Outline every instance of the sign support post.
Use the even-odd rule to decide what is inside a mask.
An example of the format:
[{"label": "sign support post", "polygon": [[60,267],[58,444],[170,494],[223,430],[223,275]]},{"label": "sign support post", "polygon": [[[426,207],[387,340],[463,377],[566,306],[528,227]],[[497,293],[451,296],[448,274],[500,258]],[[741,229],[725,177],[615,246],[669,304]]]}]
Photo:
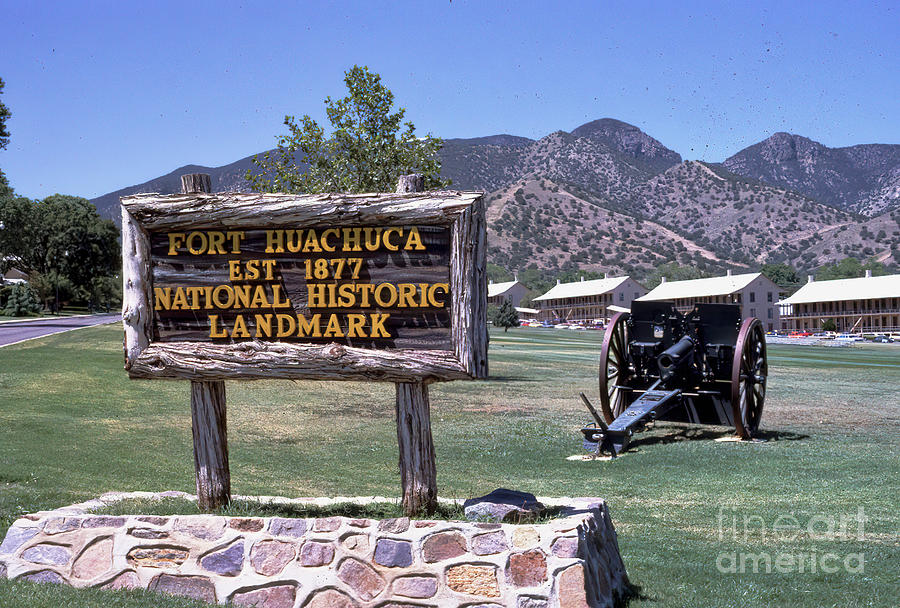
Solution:
[{"label": "sign support post", "polygon": [[[436,464],[430,417],[430,406],[427,383],[421,382],[396,383],[396,405],[397,431],[402,493],[402,504],[406,514],[415,514],[423,511],[430,514],[436,510],[437,502]],[[400,193],[411,192],[420,192],[424,190],[424,180],[422,175],[413,174],[400,177],[396,191]]]},{"label": "sign support post", "polygon": [[[203,381],[191,380],[191,406],[193,447],[195,470],[196,490],[200,510],[206,512],[213,511],[226,505],[230,500],[230,474],[228,456],[227,438],[225,385],[223,380]],[[182,193],[187,194],[197,192],[211,193],[211,180],[209,174],[188,174],[182,176]]]}]

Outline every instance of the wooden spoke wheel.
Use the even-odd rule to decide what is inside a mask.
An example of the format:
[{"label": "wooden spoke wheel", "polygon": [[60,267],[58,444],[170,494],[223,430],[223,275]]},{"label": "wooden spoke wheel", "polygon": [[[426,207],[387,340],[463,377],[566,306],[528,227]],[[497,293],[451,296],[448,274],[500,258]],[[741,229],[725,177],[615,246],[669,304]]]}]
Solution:
[{"label": "wooden spoke wheel", "polygon": [[629,337],[627,321],[630,315],[624,312],[620,312],[613,317],[607,327],[602,345],[599,369],[599,382],[601,409],[607,423],[611,423],[627,408],[629,392],[616,387],[624,385],[630,375],[627,348]]},{"label": "wooden spoke wheel", "polygon": [[744,319],[737,339],[731,377],[732,391],[731,403],[736,434],[741,438],[748,439],[757,431],[762,413],[765,399],[767,374],[766,344],[761,322],[755,318]]}]

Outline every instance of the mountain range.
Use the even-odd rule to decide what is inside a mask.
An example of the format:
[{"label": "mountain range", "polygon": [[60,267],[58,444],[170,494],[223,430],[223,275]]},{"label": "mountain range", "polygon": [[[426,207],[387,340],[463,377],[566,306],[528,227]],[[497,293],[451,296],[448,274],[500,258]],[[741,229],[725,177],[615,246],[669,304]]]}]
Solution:
[{"label": "mountain range", "polygon": [[[445,140],[441,151],[442,171],[456,189],[487,192],[489,261],[511,270],[533,267],[550,270],[576,268],[603,272],[645,275],[660,264],[673,261],[712,272],[728,269],[758,268],[763,263],[787,262],[805,271],[848,256],[900,264],[900,145],[869,144],[833,149],[799,135],[777,133],[719,163],[688,160],[631,124],[607,118],[584,124],[570,132],[558,131],[537,140],[510,135]],[[180,174],[199,172],[210,173],[214,191],[250,190],[243,176],[253,166],[252,155],[222,167],[183,166],[163,176],[92,199],[102,216],[118,219],[118,197],[139,192],[180,192]]]}]

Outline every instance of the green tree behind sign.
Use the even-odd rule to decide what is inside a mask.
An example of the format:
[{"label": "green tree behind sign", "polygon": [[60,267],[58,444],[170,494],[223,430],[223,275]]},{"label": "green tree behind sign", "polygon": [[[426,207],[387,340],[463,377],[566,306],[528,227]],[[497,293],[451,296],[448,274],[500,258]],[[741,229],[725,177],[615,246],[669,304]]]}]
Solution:
[{"label": "green tree behind sign", "polygon": [[443,141],[430,135],[419,138],[411,121],[403,123],[404,107],[392,112],[394,97],[391,91],[382,84],[381,76],[355,64],[344,76],[349,95],[336,101],[328,97],[325,101],[327,115],[333,131],[327,139],[324,129],[307,114],[298,121],[292,116],[286,116],[284,122],[289,130],[289,134],[277,136],[278,149],[253,159],[260,172],[248,171],[246,177],[256,191],[300,193],[338,192],[348,193],[393,191],[400,175],[418,173],[424,174],[426,189],[446,186],[450,182],[440,179],[440,160],[437,154]]}]

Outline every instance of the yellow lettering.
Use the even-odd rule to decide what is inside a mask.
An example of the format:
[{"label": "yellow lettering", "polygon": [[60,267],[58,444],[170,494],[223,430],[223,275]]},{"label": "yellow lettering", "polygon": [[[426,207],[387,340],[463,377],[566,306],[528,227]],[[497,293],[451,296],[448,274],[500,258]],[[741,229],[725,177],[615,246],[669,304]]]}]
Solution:
[{"label": "yellow lettering", "polygon": [[154,287],[155,310],[169,310],[171,307],[171,293],[172,289],[169,287],[164,288]]},{"label": "yellow lettering", "polygon": [[232,337],[241,338],[247,338],[251,337],[246,325],[243,315],[239,315],[236,316],[233,329],[232,330]]},{"label": "yellow lettering", "polygon": [[371,306],[370,297],[374,292],[376,286],[370,283],[365,283],[357,286],[360,297],[361,295],[360,307],[367,308]]},{"label": "yellow lettering", "polygon": [[339,295],[338,306],[348,308],[353,306],[355,302],[355,297],[354,292],[356,286],[351,284],[343,284],[338,288]]},{"label": "yellow lettering", "polygon": [[[234,303],[234,291],[229,285],[219,285],[213,289],[212,296],[212,301],[215,306],[221,309],[226,309],[232,307]],[[223,302],[221,296],[224,293],[228,298]]]},{"label": "yellow lettering", "polygon": [[347,314],[348,322],[348,329],[346,337],[350,338],[357,337],[367,337],[364,329],[365,315],[361,314]]},{"label": "yellow lettering", "polygon": [[[206,235],[202,232],[195,232],[188,233],[188,235],[186,243],[189,251],[192,255],[199,255],[205,253],[208,248],[208,243]],[[196,249],[194,245],[195,239],[200,239],[200,247]]]},{"label": "yellow lettering", "polygon": [[245,235],[244,231],[229,231],[226,233],[227,239],[231,240],[231,249],[230,253],[235,254],[241,254],[240,244]]},{"label": "yellow lettering", "polygon": [[342,249],[344,252],[351,251],[357,252],[362,251],[361,244],[361,228],[343,228],[343,247]]},{"label": "yellow lettering", "polygon": [[270,314],[260,315],[262,314],[255,314],[255,320],[256,332],[255,337],[260,338],[263,333],[266,337],[272,338],[272,315]]},{"label": "yellow lettering", "polygon": [[311,308],[326,307],[327,305],[325,288],[326,284],[308,284],[308,307]]},{"label": "yellow lettering", "polygon": [[283,253],[284,249],[283,245],[284,241],[284,230],[266,230],[266,246],[265,253]]},{"label": "yellow lettering", "polygon": [[446,303],[443,301],[438,301],[435,296],[435,294],[439,289],[445,293],[449,293],[449,284],[445,283],[436,283],[429,286],[428,291],[428,302],[431,307],[444,307]]},{"label": "yellow lettering", "polygon": [[239,281],[243,280],[243,275],[241,271],[241,264],[240,260],[228,260],[229,270],[229,281]]},{"label": "yellow lettering", "polygon": [[289,252],[293,253],[297,253],[301,250],[302,246],[301,244],[302,230],[286,230],[287,238],[287,248]]},{"label": "yellow lettering", "polygon": [[416,285],[402,283],[398,285],[399,291],[398,307],[417,307],[415,299],[416,289]]},{"label": "yellow lettering", "polygon": [[326,329],[322,337],[344,337],[344,334],[340,326],[339,320],[337,314],[332,314],[329,319]]},{"label": "yellow lettering", "polygon": [[392,243],[390,237],[391,234],[397,234],[399,239],[402,235],[403,231],[402,228],[395,227],[391,227],[386,229],[384,233],[384,242],[385,248],[392,251],[396,251],[399,249],[399,245]]},{"label": "yellow lettering", "polygon": [[257,285],[254,294],[251,306],[251,308],[257,308],[272,307],[268,299],[266,291],[263,285]]},{"label": "yellow lettering", "polygon": [[223,247],[225,239],[225,233],[218,231],[211,231],[209,234],[209,253],[214,254],[227,254]]},{"label": "yellow lettering", "polygon": [[321,314],[315,314],[308,320],[303,316],[297,316],[297,335],[300,337],[322,337],[320,324]]},{"label": "yellow lettering", "polygon": [[210,325],[210,338],[227,338],[228,336],[227,330],[223,328],[221,329],[217,328],[218,321],[218,315],[209,315]]},{"label": "yellow lettering", "polygon": [[260,264],[260,260],[248,260],[245,265],[246,271],[246,280],[256,280],[259,278],[260,274],[259,268]]},{"label": "yellow lettering", "polygon": [[425,248],[424,243],[423,245],[418,229],[415,227],[411,227],[406,243],[403,250],[424,250]]},{"label": "yellow lettering", "polygon": [[168,255],[177,255],[177,248],[182,246],[185,237],[185,233],[179,233],[168,233],[169,245]]},{"label": "yellow lettering", "polygon": [[250,292],[251,286],[247,285],[241,285],[232,287],[234,295],[234,307],[243,309],[254,308],[250,301]]},{"label": "yellow lettering", "polygon": [[[397,292],[395,287],[389,283],[380,283],[375,289],[375,301],[378,306],[383,307],[391,307],[396,303],[397,297]],[[383,296],[383,293],[386,289],[389,293],[389,296],[386,300]]]},{"label": "yellow lettering", "polygon": [[190,309],[185,293],[183,288],[179,287],[175,289],[175,295],[172,304],[172,310],[185,310]]},{"label": "yellow lettering", "polygon": [[272,308],[287,308],[291,306],[291,303],[289,299],[284,297],[282,291],[282,286],[278,284],[272,284],[273,295],[273,299]]},{"label": "yellow lettering", "polygon": [[274,280],[274,269],[276,265],[276,260],[262,260],[261,262],[265,270],[265,280],[270,281]]},{"label": "yellow lettering", "polygon": [[322,252],[321,248],[319,247],[318,238],[316,233],[314,229],[308,229],[306,238],[304,242],[303,252]]},{"label": "yellow lettering", "polygon": [[[377,251],[379,247],[382,228],[364,228],[365,240],[365,248],[370,251]],[[373,230],[375,238],[372,238]]]},{"label": "yellow lettering", "polygon": [[369,336],[373,338],[382,337],[389,338],[391,337],[384,326],[385,321],[389,318],[390,315],[385,313],[375,313],[371,315],[371,328]]},{"label": "yellow lettering", "polygon": [[333,252],[336,250],[336,246],[329,243],[329,237],[332,236],[336,239],[339,239],[340,233],[338,229],[333,228],[325,230],[322,234],[321,239],[321,246],[325,251],[329,252]]},{"label": "yellow lettering", "polygon": [[294,315],[281,314],[277,314],[277,337],[286,337],[292,335],[296,328],[296,323]]},{"label": "yellow lettering", "polygon": [[192,310],[198,310],[201,308],[200,303],[200,296],[203,292],[204,288],[202,287],[189,287],[185,289],[187,293],[190,297],[190,304],[189,308]]}]

